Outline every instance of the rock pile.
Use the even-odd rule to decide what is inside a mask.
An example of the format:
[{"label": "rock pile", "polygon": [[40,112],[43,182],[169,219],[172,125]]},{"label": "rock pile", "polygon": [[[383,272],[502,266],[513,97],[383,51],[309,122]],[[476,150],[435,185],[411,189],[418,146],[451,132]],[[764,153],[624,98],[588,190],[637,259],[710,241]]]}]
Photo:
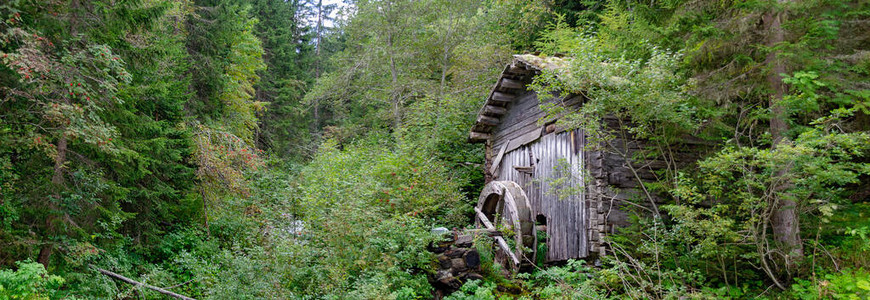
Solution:
[{"label": "rock pile", "polygon": [[477,250],[473,246],[473,234],[462,234],[453,232],[445,235],[445,240],[435,245],[431,245],[429,250],[437,254],[438,264],[438,269],[434,276],[430,278],[430,282],[436,290],[435,298],[438,299],[457,290],[467,281],[484,278],[480,274],[480,256]]}]

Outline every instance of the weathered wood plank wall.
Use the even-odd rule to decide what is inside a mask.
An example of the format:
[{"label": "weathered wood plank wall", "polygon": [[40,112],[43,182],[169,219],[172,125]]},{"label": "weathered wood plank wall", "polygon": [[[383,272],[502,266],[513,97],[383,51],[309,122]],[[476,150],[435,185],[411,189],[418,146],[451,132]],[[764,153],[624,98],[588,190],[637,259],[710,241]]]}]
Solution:
[{"label": "weathered wood plank wall", "polygon": [[[507,115],[501,118],[501,123],[493,130],[492,145],[496,152],[501,148],[503,144],[516,139],[531,131],[538,130],[542,127],[537,123],[547,114],[539,108],[539,100],[536,93],[532,92],[528,92],[517,97],[509,106]],[[548,101],[561,101],[568,106],[579,106],[582,100],[582,96],[569,96],[568,99],[553,98]]]},{"label": "weathered wood plank wall", "polygon": [[[529,197],[534,216],[543,215],[547,222],[548,248],[547,259],[551,261],[566,260],[572,258],[584,257],[588,256],[587,230],[586,226],[588,222],[585,202],[585,190],[583,178],[583,153],[582,149],[584,141],[582,132],[576,130],[544,135],[538,140],[509,152],[503,156],[497,176],[498,180],[510,180],[519,183]],[[524,167],[535,167],[529,174]],[[522,172],[514,167],[521,167]]]},{"label": "weathered wood plank wall", "polygon": [[[589,254],[587,206],[585,202],[585,189],[582,178],[583,158],[585,139],[581,131],[554,132],[547,134],[539,123],[547,114],[539,108],[540,102],[535,92],[528,92],[518,96],[508,107],[508,111],[494,131],[489,146],[495,166],[488,168],[496,180],[509,180],[517,182],[527,194],[535,216],[542,215],[547,223],[548,246],[547,261],[557,261],[585,257]],[[549,101],[559,101],[570,106],[579,106],[582,98],[577,95],[566,99],[554,98]]]}]

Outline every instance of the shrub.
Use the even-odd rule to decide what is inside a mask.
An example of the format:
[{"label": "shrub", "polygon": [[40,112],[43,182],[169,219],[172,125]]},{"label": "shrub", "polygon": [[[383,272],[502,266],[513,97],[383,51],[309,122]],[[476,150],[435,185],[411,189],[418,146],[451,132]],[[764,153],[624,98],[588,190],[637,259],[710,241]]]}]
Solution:
[{"label": "shrub", "polygon": [[0,300],[23,299],[35,300],[46,299],[51,299],[65,282],[62,277],[54,275],[49,275],[43,265],[38,263],[29,260],[16,262],[17,270],[13,271],[8,269],[0,270]]},{"label": "shrub", "polygon": [[838,273],[825,274],[814,280],[809,280],[797,279],[795,283],[791,285],[791,297],[797,299],[818,299],[822,298],[845,299],[866,299],[870,298],[870,272],[862,269],[856,270],[844,270]]}]

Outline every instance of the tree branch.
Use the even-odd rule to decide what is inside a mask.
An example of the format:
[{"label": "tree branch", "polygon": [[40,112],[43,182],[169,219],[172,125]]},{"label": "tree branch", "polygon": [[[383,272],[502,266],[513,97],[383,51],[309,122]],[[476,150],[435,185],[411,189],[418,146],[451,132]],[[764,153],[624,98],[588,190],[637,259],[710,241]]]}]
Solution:
[{"label": "tree branch", "polygon": [[113,272],[103,269],[91,265],[90,267],[95,270],[102,274],[135,286],[141,286],[158,292],[165,295],[173,297],[178,299],[189,300],[196,300],[193,298],[189,297],[172,292],[162,288],[157,287],[136,281]]}]

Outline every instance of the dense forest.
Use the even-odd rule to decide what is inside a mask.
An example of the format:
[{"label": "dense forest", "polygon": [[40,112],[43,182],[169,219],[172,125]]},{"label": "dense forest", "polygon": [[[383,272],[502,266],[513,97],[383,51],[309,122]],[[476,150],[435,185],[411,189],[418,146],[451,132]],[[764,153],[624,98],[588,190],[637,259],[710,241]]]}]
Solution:
[{"label": "dense forest", "polygon": [[[528,87],[543,94],[581,94],[587,99],[579,111],[550,106],[547,113],[561,116],[559,126],[583,129],[602,143],[625,131],[654,145],[630,158],[639,163],[667,157],[668,147],[688,135],[705,140],[712,149],[691,166],[660,173],[642,189],[668,199],[653,209],[630,209],[632,224],[607,236],[608,256],[541,264],[512,275],[490,261],[491,239],[474,240],[482,255],[482,279],[468,281],[445,299],[649,299],[728,298],[799,299],[870,298],[870,2],[862,0],[638,1],[608,0],[344,0],[5,0],[0,3],[0,299],[161,299],[168,297],[151,286],[196,299],[432,299],[437,294],[432,282],[438,261],[429,248],[441,239],[432,228],[472,229],[475,204],[485,182],[483,146],[467,142],[478,111],[513,54],[532,53],[543,58],[559,56],[567,63],[538,75]],[[600,125],[610,115],[627,121],[616,128]],[[142,284],[129,284],[102,271],[110,271]]]}]

